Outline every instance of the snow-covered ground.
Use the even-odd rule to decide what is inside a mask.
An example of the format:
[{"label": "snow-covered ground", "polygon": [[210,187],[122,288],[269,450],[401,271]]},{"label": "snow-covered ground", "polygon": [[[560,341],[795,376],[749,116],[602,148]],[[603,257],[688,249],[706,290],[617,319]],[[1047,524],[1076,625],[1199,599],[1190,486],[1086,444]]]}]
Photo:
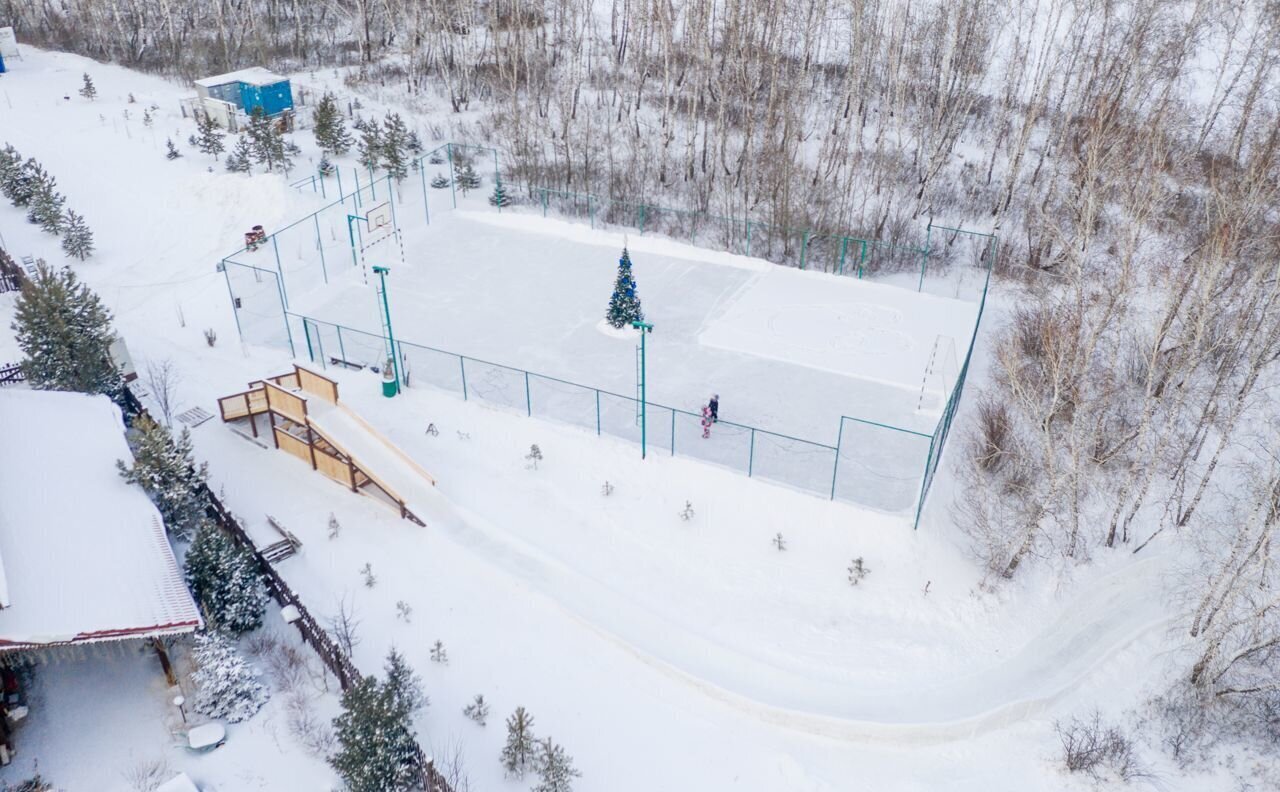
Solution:
[{"label": "snow-covered ground", "polygon": [[[534,713],[534,731],[564,744],[583,773],[579,792],[667,789],[814,790],[1057,790],[1088,786],[1061,774],[1052,722],[1097,706],[1112,714],[1140,702],[1167,677],[1169,601],[1160,593],[1167,559],[1108,558],[1064,581],[1036,572],[994,594],[981,590],[981,570],[962,552],[937,498],[917,533],[906,520],[803,494],[686,459],[655,454],[641,462],[634,446],[570,426],[528,418],[423,386],[387,401],[374,374],[333,370],[345,401],[439,480],[418,493],[427,527],[415,526],[381,503],[346,491],[284,454],[253,445],[214,420],[194,431],[196,448],[233,511],[252,524],[272,515],[303,539],[303,550],[279,569],[319,616],[334,614],[344,599],[360,618],[357,664],[371,673],[394,644],[423,676],[432,705],[418,718],[422,742],[439,758],[460,747],[476,789],[522,789],[497,766],[504,717],[521,704]],[[139,364],[169,358],[179,368],[179,407],[204,406],[290,364],[285,351],[238,344],[224,277],[213,267],[255,222],[271,228],[315,209],[319,198],[287,188],[282,177],[206,173],[208,162],[193,151],[174,163],[163,159],[164,138],[184,141],[193,128],[177,115],[178,85],[71,56],[23,50],[25,57],[0,83],[14,110],[0,121],[0,139],[43,161],[98,235],[99,254],[75,268],[110,304]],[[699,266],[689,255],[649,250],[632,240],[642,296],[655,323],[654,398],[694,404],[718,389],[725,414],[831,424],[856,389],[876,390],[874,368],[909,367],[953,319],[935,303],[900,306],[898,327],[912,343],[910,356],[812,344],[798,350],[793,338],[810,333],[887,331],[868,321],[865,290],[779,274],[777,288],[761,263]],[[523,350],[517,366],[592,373],[590,385],[631,382],[630,346],[594,328],[614,272],[616,240],[588,246],[556,222],[516,229],[459,213],[431,226],[438,242],[402,266],[415,277],[392,281],[395,321],[417,322],[445,348],[482,356],[491,348]],[[292,778],[272,788],[323,788],[328,771],[302,751],[246,751],[267,712],[201,762],[219,788],[256,788],[239,778]],[[750,304],[775,288],[820,289],[824,295],[780,300],[847,306],[833,313],[780,315],[794,336],[785,344],[747,337],[770,325]],[[128,740],[88,726],[78,736],[102,747],[101,778],[118,779],[131,751],[163,751],[168,736],[148,726]],[[57,244],[4,204],[0,229],[12,250],[63,263]],[[41,769],[72,790],[81,778],[76,741],[50,738],[39,745]],[[1224,779],[1189,777],[1151,753],[1166,789],[1216,790]],[[372,291],[352,286],[347,298],[365,327],[376,328]],[[479,692],[492,704],[490,724],[482,729],[460,711]],[[143,129],[126,96],[161,105],[154,130]],[[92,104],[74,95],[83,71],[92,72],[101,96]],[[855,588],[845,576],[856,557],[872,572]],[[439,638],[449,651],[448,665],[431,663],[428,648]],[[546,458],[536,471],[523,458],[535,442]],[[367,589],[358,570],[368,562],[378,583]],[[342,523],[338,539],[326,538],[330,512]],[[413,608],[409,621],[396,617],[399,600]],[[688,500],[696,513],[688,522],[677,516]],[[217,345],[206,346],[203,329],[217,331]],[[677,298],[697,306],[670,313]],[[510,259],[523,249],[527,273]]]}]

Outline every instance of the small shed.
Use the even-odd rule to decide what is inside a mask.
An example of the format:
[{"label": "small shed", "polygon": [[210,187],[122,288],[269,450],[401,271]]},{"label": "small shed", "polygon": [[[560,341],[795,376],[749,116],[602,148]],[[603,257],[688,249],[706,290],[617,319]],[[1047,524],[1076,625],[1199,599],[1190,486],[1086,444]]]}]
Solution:
[{"label": "small shed", "polygon": [[195,81],[197,94],[201,100],[213,99],[232,105],[247,115],[260,106],[268,117],[278,116],[294,109],[290,80],[259,66],[201,79]]}]

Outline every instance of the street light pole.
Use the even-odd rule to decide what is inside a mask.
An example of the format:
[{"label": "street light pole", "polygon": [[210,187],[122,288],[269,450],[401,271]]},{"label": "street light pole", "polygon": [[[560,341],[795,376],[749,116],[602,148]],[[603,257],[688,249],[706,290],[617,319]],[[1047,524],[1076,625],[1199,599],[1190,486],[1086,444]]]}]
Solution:
[{"label": "street light pole", "polygon": [[653,331],[653,324],[637,320],[632,322],[633,327],[640,331],[641,342],[640,353],[640,400],[642,436],[641,440],[642,450],[642,459],[647,457],[647,402],[646,393],[647,379],[646,356],[646,336]]},{"label": "street light pole", "polygon": [[388,341],[392,370],[393,379],[389,385],[384,379],[384,395],[390,397],[400,392],[400,377],[398,355],[396,350],[389,307],[386,283],[386,278],[389,273],[389,268],[382,266],[375,266],[371,268],[379,278],[379,287],[384,324]]}]

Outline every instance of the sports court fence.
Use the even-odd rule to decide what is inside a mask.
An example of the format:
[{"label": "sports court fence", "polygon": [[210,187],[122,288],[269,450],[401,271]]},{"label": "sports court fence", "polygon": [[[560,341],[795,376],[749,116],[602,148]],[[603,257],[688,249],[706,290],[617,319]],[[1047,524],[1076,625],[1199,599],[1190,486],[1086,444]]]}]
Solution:
[{"label": "sports court fence", "polygon": [[[335,278],[368,278],[363,261],[374,250],[382,261],[403,260],[404,230],[431,221],[431,212],[457,208],[460,197],[470,206],[584,219],[594,227],[628,227],[640,233],[657,233],[801,268],[880,281],[936,295],[977,301],[978,314],[958,375],[945,395],[936,427],[930,434],[842,415],[833,445],[728,421],[716,423],[713,443],[703,441],[699,414],[647,401],[648,444],[656,450],[687,456],[818,495],[912,517],[917,527],[963,393],[997,251],[995,235],[929,224],[919,244],[870,240],[851,235],[772,226],[758,222],[513,183],[502,179],[495,149],[447,143],[415,159],[405,180],[351,168],[305,177],[290,186],[327,204],[224,258],[218,266],[225,276],[241,338],[247,342],[287,348],[319,365],[380,370],[393,354],[386,334],[332,323],[295,310],[289,300]],[[395,351],[407,386],[430,385],[473,400],[640,443],[637,398],[396,338]],[[458,174],[493,156],[491,186],[458,183]],[[503,201],[468,201],[470,193],[491,194],[496,185],[503,187]]]}]

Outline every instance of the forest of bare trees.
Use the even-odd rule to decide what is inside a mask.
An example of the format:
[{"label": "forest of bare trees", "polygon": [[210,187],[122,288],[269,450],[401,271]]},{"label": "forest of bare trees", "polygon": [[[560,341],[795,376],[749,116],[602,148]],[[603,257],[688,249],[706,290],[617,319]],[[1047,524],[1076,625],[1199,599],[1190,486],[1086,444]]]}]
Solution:
[{"label": "forest of bare trees", "polygon": [[326,0],[0,0],[0,24],[14,23],[22,40],[184,78],[257,63],[293,70],[345,67],[352,90],[398,92],[400,101],[447,118],[449,134],[498,147],[509,180],[831,233],[921,244],[928,221],[998,233],[1000,285],[1019,307],[982,339],[990,362],[964,409],[968,435],[953,443],[949,463],[961,479],[955,515],[995,579],[1012,577],[1034,562],[1077,563],[1103,552],[1143,552],[1155,542],[1178,541],[1200,548],[1186,631],[1197,657],[1186,679],[1206,699],[1243,699],[1270,712],[1280,711],[1280,577],[1269,555],[1277,537],[1276,359],[1280,352],[1278,65],[1280,61],[1280,7],[1260,0],[844,0]]}]

